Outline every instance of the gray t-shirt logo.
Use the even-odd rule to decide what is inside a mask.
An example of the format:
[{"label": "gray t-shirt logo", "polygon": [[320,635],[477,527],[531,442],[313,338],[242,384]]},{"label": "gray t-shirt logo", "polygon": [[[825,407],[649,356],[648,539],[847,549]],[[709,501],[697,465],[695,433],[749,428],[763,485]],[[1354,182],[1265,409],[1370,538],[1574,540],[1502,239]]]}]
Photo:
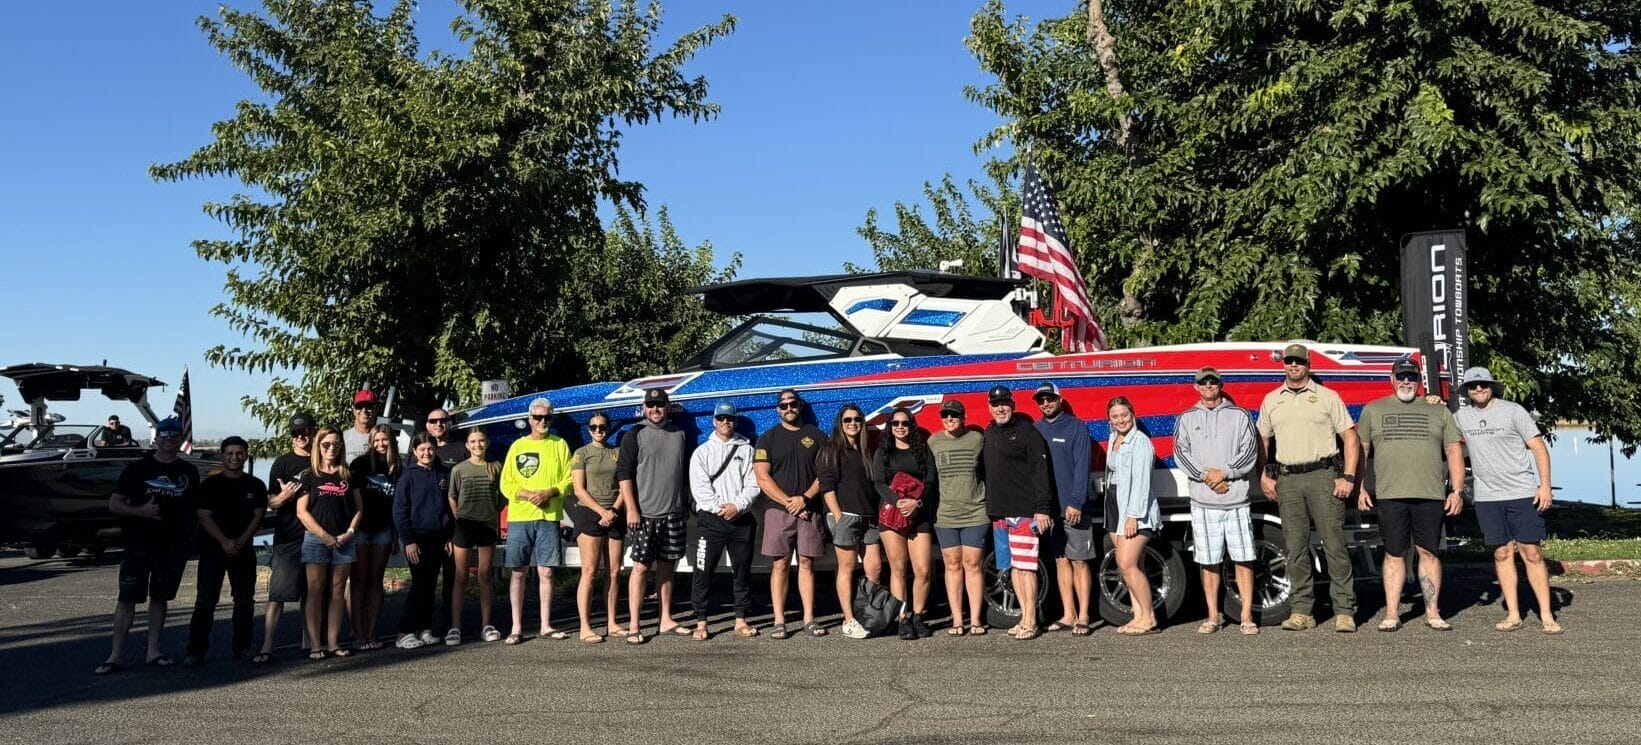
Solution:
[{"label": "gray t-shirt logo", "polygon": [[540,464],[540,456],[536,453],[520,453],[515,458],[515,465],[519,473],[525,478],[530,478],[539,470]]}]

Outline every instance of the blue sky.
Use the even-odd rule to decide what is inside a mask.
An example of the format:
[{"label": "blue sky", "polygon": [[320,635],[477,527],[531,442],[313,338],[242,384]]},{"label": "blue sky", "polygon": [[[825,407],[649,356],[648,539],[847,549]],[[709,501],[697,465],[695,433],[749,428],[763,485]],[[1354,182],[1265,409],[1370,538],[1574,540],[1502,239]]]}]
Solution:
[{"label": "blue sky", "polygon": [[[239,407],[240,396],[263,389],[267,378],[207,366],[203,351],[218,343],[245,343],[207,311],[220,299],[224,266],[197,259],[188,242],[227,233],[199,211],[202,202],[229,197],[238,185],[225,179],[156,184],[145,172],[150,163],[178,160],[209,139],[209,124],[231,115],[234,102],[259,95],[246,78],[209,47],[194,18],[215,12],[216,2],[25,3],[9,9],[0,34],[0,196],[0,273],[10,296],[0,364],[34,361],[115,364],[159,377],[174,385],[154,396],[159,408],[168,408],[184,367],[190,368],[198,431],[217,435],[260,430]],[[629,132],[621,155],[622,175],[646,183],[651,208],[666,205],[686,242],[712,241],[721,263],[738,250],[745,258],[741,276],[838,272],[844,261],[869,262],[870,250],[853,232],[868,208],[919,197],[922,183],[949,171],[960,178],[978,177],[983,160],[970,147],[996,118],[962,98],[962,86],[986,80],[962,42],[978,2],[833,2],[802,5],[745,0],[669,2],[663,33],[667,38],[731,12],[739,17],[738,30],[699,55],[689,70],[707,77],[724,114],[715,122],[667,121]],[[425,47],[454,47],[446,27],[456,8],[447,0],[432,0],[417,12]],[[1071,7],[1067,0],[1014,0],[1009,9],[1036,19]],[[73,421],[100,420],[109,410],[106,401],[59,406]],[[22,405],[10,382],[0,382],[7,408]]]}]

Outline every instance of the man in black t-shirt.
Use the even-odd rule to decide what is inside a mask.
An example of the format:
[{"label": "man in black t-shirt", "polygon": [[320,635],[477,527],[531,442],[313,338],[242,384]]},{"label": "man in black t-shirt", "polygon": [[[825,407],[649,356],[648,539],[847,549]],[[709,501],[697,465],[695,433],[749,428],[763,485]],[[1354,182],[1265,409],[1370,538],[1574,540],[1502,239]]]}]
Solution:
[{"label": "man in black t-shirt", "polygon": [[825,548],[816,514],[808,503],[820,492],[815,470],[815,455],[826,439],[818,428],[801,420],[805,403],[794,389],[786,389],[777,394],[777,407],[781,423],[759,437],[754,449],[754,471],[757,482],[769,505],[763,514],[762,554],[771,559],[771,594],[774,628],[771,635],[776,639],[787,638],[784,610],[791,554],[796,550],[798,565],[798,587],[803,610],[803,626],[814,636],[823,636],[828,632],[814,620],[814,558],[820,556]]},{"label": "man in black t-shirt", "polygon": [[[270,521],[274,531],[270,557],[270,574],[267,602],[264,614],[264,637],[260,652],[253,657],[253,662],[264,663],[271,659],[277,625],[287,602],[305,602],[307,591],[306,577],[300,551],[305,530],[296,515],[296,502],[302,491],[300,475],[311,467],[311,445],[318,424],[312,414],[300,411],[290,419],[291,451],[277,457],[268,470],[268,508],[274,513]],[[306,631],[304,627],[303,648],[307,647]]]},{"label": "man in black t-shirt", "polygon": [[119,574],[119,592],[115,611],[111,653],[106,661],[93,671],[100,676],[120,670],[125,641],[133,621],[136,604],[148,602],[147,665],[165,667],[174,663],[160,648],[168,604],[176,594],[187,559],[194,515],[193,504],[200,479],[196,467],[178,458],[184,429],[177,418],[168,418],[156,423],[155,452],[128,465],[122,472],[110,500],[110,511],[121,520],[121,530],[125,548]]},{"label": "man in black t-shirt", "polygon": [[132,432],[128,426],[122,424],[118,415],[110,415],[106,425],[94,444],[98,447],[129,447],[135,445]]},{"label": "man in black t-shirt", "polygon": [[457,429],[455,418],[443,408],[436,408],[429,412],[425,420],[426,432],[435,439],[435,452],[438,462],[447,470],[469,457],[465,444],[465,433]]},{"label": "man in black t-shirt", "polygon": [[256,558],[251,543],[268,504],[267,488],[259,478],[244,473],[243,468],[248,456],[248,442],[234,435],[223,440],[220,446],[222,472],[203,479],[197,492],[196,507],[200,526],[196,600],[191,622],[185,667],[201,664],[206,652],[225,573],[231,585],[232,608],[232,649],[235,659],[247,659],[251,648],[256,571]]}]

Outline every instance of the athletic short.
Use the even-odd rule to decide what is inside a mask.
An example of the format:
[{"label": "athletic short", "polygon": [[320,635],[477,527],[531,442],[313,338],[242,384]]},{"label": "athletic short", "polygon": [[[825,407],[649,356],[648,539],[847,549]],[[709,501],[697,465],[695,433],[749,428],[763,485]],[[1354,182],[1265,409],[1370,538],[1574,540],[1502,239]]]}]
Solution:
[{"label": "athletic short", "polygon": [[960,528],[945,528],[936,526],[934,530],[938,542],[942,550],[947,550],[962,547],[978,549],[983,549],[991,527],[988,523]]},{"label": "athletic short", "polygon": [[552,567],[561,563],[561,545],[558,521],[533,520],[509,523],[503,565],[509,568],[538,567]]},{"label": "athletic short", "polygon": [[1513,542],[1524,544],[1540,544],[1547,537],[1542,514],[1535,509],[1532,497],[1502,501],[1475,502],[1477,519],[1483,532],[1484,540],[1490,548]]},{"label": "athletic short", "polygon": [[270,553],[270,575],[267,601],[272,602],[298,602],[306,597],[306,575],[302,560],[302,541],[291,541],[273,544]]},{"label": "athletic short", "polygon": [[1089,561],[1095,559],[1100,546],[1096,543],[1094,523],[1086,517],[1077,525],[1061,523],[1052,528],[1047,535],[1042,536],[1040,549],[1044,560],[1051,558],[1057,559],[1062,558],[1074,561]]},{"label": "athletic short", "polygon": [[495,523],[456,518],[452,539],[453,545],[467,549],[485,548],[494,547],[499,541],[498,529]]},{"label": "athletic short", "polygon": [[630,530],[631,561],[636,564],[647,564],[657,561],[673,562],[680,559],[685,555],[688,515],[680,513],[642,518],[638,526]]},{"label": "athletic short", "polygon": [[1444,500],[1435,498],[1402,498],[1398,499],[1382,499],[1377,502],[1377,511],[1385,553],[1391,556],[1404,556],[1413,544],[1430,552],[1439,551],[1441,526],[1444,515]]},{"label": "athletic short", "polygon": [[188,558],[188,554],[180,551],[156,551],[128,548],[123,552],[118,579],[118,601],[123,603],[170,602],[176,596]]},{"label": "athletic short", "polygon": [[618,511],[615,518],[609,526],[601,526],[596,512],[579,504],[568,504],[565,508],[573,523],[574,530],[577,535],[621,541],[625,540],[627,529],[625,517]]},{"label": "athletic short", "polygon": [[390,528],[384,528],[377,531],[365,531],[357,532],[351,542],[359,546],[386,547],[392,546],[394,542],[394,531]]},{"label": "athletic short", "polygon": [[1028,571],[1037,571],[1039,562],[1040,538],[1036,532],[1034,519],[1030,517],[1000,518],[992,523],[994,542],[994,554],[999,572],[1013,568]]},{"label": "athletic short", "polygon": [[334,548],[327,547],[318,537],[312,534],[306,534],[301,544],[301,560],[304,565],[348,565],[356,562],[356,542],[352,539],[338,547]]},{"label": "athletic short", "polygon": [[880,529],[871,517],[850,513],[842,513],[842,518],[838,519],[829,514],[824,518],[831,533],[833,545],[842,548],[857,548],[867,545],[879,543],[881,539]]},{"label": "athletic short", "polygon": [[812,515],[807,519],[796,517],[777,506],[764,511],[761,553],[768,558],[789,558],[795,549],[800,556],[812,558],[821,556],[825,548],[817,517]]},{"label": "athletic short", "polygon": [[1212,509],[1193,504],[1190,508],[1194,558],[1199,565],[1214,566],[1222,564],[1228,555],[1231,561],[1242,563],[1254,561],[1255,555],[1251,526],[1251,509],[1246,505],[1230,509]]}]

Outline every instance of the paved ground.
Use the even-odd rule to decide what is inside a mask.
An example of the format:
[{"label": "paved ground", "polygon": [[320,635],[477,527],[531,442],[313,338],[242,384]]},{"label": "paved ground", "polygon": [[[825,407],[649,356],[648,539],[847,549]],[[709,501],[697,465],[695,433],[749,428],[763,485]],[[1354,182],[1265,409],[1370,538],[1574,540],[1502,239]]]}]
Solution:
[{"label": "paved ground", "polygon": [[[1321,743],[1634,743],[1641,726],[1635,691],[1641,672],[1641,582],[1626,579],[1557,581],[1566,635],[1554,638],[1529,630],[1503,635],[1490,629],[1498,608],[1475,605],[1497,595],[1484,582],[1454,582],[1455,632],[1441,634],[1413,625],[1395,634],[1315,632],[1198,636],[1191,623],[1145,638],[1119,638],[1103,627],[1087,640],[1059,634],[1020,644],[1001,635],[924,641],[821,639],[660,639],[641,647],[534,641],[515,648],[477,643],[410,652],[391,650],[317,663],[295,660],[295,614],[286,617],[280,662],[261,668],[220,659],[227,641],[225,615],[210,664],[197,670],[131,668],[111,677],[93,678],[89,670],[105,656],[116,569],[111,563],[27,562],[16,553],[0,553],[0,742],[447,742],[572,741],[580,743],[960,743],[1089,742],[1238,743],[1254,741]],[[166,650],[181,655],[185,611],[173,610]],[[136,661],[144,644],[139,632],[128,647]],[[397,618],[397,600],[390,598],[386,618]],[[191,575],[179,597],[192,601]]]}]

